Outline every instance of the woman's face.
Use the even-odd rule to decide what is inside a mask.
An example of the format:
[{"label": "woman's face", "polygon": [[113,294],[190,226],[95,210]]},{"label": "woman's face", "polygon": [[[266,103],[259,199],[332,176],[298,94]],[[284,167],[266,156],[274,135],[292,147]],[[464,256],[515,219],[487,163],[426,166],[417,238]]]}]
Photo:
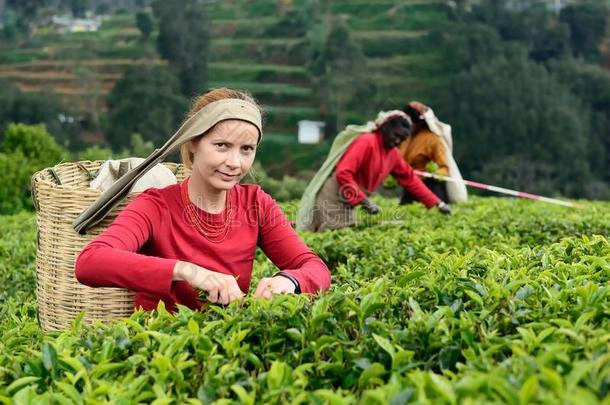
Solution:
[{"label": "woman's face", "polygon": [[193,156],[193,175],[199,177],[205,186],[216,191],[228,190],[235,186],[248,172],[254,161],[258,139],[258,130],[253,124],[239,120],[227,120],[219,123],[207,134],[189,144],[189,149]]},{"label": "woman's face", "polygon": [[383,138],[383,142],[385,149],[390,149],[394,147],[398,147],[410,134],[410,128],[406,126],[396,123],[389,123],[383,125],[381,129],[381,133]]}]

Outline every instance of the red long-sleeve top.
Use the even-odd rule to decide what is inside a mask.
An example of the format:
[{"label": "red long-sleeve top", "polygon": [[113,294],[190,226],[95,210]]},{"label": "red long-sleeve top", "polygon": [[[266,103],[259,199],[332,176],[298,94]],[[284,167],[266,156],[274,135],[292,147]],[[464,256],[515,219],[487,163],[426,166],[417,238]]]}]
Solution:
[{"label": "red long-sleeve top", "polygon": [[[94,287],[122,287],[136,292],[135,306],[148,310],[155,309],[159,300],[163,300],[167,309],[173,312],[176,304],[182,304],[194,309],[200,309],[202,304],[198,299],[198,293],[185,281],[172,281],[174,267],[177,261],[186,261],[214,271],[235,276],[240,289],[246,294],[249,289],[256,247],[260,246],[269,259],[284,272],[289,273],[299,282],[302,293],[311,293],[328,289],[330,284],[330,273],[324,262],[310,250],[296,233],[275,201],[257,185],[237,185],[229,191],[230,211],[231,228],[223,242],[214,243],[202,235],[189,221],[180,193],[180,185],[173,185],[162,189],[151,188],[138,196],[121,212],[107,230],[88,244],[78,257],[75,268],[75,276],[81,283]],[[222,221],[225,214],[210,214],[197,208],[198,214],[207,216],[208,221]]]},{"label": "red long-sleeve top", "polygon": [[405,162],[397,148],[384,149],[382,136],[379,132],[363,133],[352,142],[338,162],[336,169],[336,179],[344,198],[350,205],[354,206],[362,202],[367,197],[363,189],[370,193],[374,192],[389,174],[393,175],[399,184],[405,188],[427,207],[429,208],[435,205],[440,201],[438,197],[432,193],[414,173],[412,168]]}]

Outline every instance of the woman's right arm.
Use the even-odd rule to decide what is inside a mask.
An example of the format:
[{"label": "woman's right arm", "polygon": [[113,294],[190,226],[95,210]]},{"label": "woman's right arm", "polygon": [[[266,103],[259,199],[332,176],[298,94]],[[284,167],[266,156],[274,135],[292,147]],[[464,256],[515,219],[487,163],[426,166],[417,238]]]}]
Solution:
[{"label": "woman's right arm", "polygon": [[112,224],[100,235],[88,244],[78,257],[75,267],[75,276],[79,282],[92,287],[121,287],[137,292],[142,292],[160,296],[171,296],[172,281],[174,277],[174,268],[178,260],[144,255],[137,253],[149,240],[165,219],[166,208],[162,198],[155,189],[144,192],[137,197],[120,213]]}]

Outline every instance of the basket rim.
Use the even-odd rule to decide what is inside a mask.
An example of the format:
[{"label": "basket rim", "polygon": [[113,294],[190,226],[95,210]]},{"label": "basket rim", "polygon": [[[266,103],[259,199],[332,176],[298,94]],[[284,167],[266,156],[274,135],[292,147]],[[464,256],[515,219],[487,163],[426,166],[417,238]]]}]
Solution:
[{"label": "basket rim", "polygon": [[[69,184],[58,184],[55,182],[46,178],[45,174],[59,167],[65,167],[74,166],[79,167],[79,165],[88,164],[99,164],[100,167],[105,162],[109,160],[114,160],[114,159],[107,159],[105,160],[93,160],[95,161],[88,160],[65,162],[59,163],[55,165],[43,168],[35,172],[32,176],[32,189],[44,186],[60,190],[73,190],[80,189],[82,188]],[[159,162],[166,166],[175,166],[173,170],[177,171],[181,166],[185,166],[181,163],[171,162]],[[90,191],[102,194],[99,190],[91,188]],[[118,160],[122,159],[115,159]]]}]

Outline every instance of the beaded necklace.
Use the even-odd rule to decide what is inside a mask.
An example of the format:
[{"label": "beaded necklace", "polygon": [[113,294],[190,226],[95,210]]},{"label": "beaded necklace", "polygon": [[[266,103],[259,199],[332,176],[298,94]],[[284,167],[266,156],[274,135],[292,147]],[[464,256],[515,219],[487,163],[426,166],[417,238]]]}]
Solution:
[{"label": "beaded necklace", "polygon": [[222,222],[219,225],[217,222],[208,220],[205,216],[199,216],[198,209],[191,201],[188,194],[188,184],[191,177],[187,177],[181,184],[181,195],[185,208],[189,223],[197,229],[205,238],[214,243],[219,243],[225,240],[231,227],[230,220],[232,206],[231,205],[230,190],[227,191],[227,197],[225,207],[223,214]]}]

